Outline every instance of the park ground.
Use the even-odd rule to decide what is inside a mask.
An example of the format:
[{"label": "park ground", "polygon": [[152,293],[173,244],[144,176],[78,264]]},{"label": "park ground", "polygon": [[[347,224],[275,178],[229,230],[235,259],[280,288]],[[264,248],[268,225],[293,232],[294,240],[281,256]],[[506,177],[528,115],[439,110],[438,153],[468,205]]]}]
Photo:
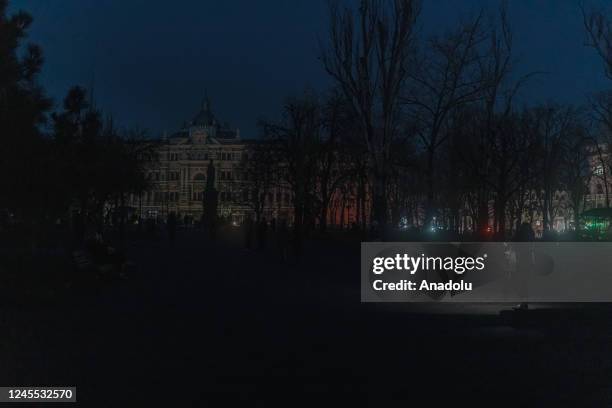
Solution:
[{"label": "park ground", "polygon": [[448,305],[430,308],[406,304],[360,303],[358,241],[307,240],[302,260],[281,261],[272,239],[266,250],[245,249],[237,231],[225,231],[214,241],[198,230],[179,231],[173,244],[165,238],[134,240],[129,247],[129,258],[135,263],[127,279],[104,283],[78,293],[62,292],[63,299],[36,301],[3,301],[0,310],[0,385],[76,385],[79,406],[108,407],[165,406],[169,407],[224,406],[317,406],[409,406],[421,401],[432,407],[445,403],[496,406],[612,406],[612,315],[607,305],[577,306],[570,309],[535,309],[524,319],[508,313],[509,305]]}]

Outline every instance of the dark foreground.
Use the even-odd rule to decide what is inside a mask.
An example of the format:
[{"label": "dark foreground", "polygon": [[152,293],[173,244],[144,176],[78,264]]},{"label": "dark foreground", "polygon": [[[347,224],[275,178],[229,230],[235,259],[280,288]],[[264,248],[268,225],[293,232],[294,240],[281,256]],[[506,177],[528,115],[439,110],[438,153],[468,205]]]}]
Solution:
[{"label": "dark foreground", "polygon": [[80,406],[103,407],[146,406],[227,406],[240,401],[246,406],[314,406],[318,405],[391,406],[436,406],[445,403],[497,406],[612,406],[612,321],[607,306],[579,307],[572,310],[546,309],[532,311],[525,318],[498,314],[504,305],[473,305],[438,307],[433,313],[405,304],[361,304],[359,293],[359,244],[310,242],[300,265],[282,263],[274,251],[248,251],[226,238],[212,243],[197,232],[182,232],[172,248],[165,240],[135,242],[130,250],[137,266],[129,279],[59,302],[28,304],[5,303],[1,308],[0,385],[75,385]]}]

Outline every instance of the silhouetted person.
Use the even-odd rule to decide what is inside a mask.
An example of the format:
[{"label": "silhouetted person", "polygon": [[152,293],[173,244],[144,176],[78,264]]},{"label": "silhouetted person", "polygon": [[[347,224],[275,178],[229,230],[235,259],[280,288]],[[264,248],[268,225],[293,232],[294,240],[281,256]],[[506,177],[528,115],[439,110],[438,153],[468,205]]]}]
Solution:
[{"label": "silhouetted person", "polygon": [[505,234],[501,231],[496,231],[493,235],[493,241],[496,242],[504,242],[505,240]]},{"label": "silhouetted person", "polygon": [[176,216],[173,212],[169,214],[167,222],[167,228],[168,238],[171,245],[173,245],[175,240],[177,224],[177,221]]},{"label": "silhouetted person", "polygon": [[123,276],[123,268],[127,260],[124,251],[110,246],[104,239],[101,233],[97,233],[85,240],[85,248],[91,255],[93,261],[99,273],[107,277],[118,276]]},{"label": "silhouetted person", "polygon": [[516,271],[515,275],[518,294],[521,302],[516,309],[525,310],[528,308],[527,298],[528,300],[528,288],[529,278],[533,269],[534,261],[533,248],[531,244],[526,244],[535,241],[535,234],[530,223],[523,222],[519,228],[515,237],[515,241],[518,243],[516,247]]},{"label": "silhouetted person", "polygon": [[373,220],[370,224],[369,231],[369,239],[373,240],[377,240],[380,238],[379,229],[379,225],[377,220]]},{"label": "silhouetted person", "polygon": [[85,227],[82,214],[80,212],[74,214],[73,217],[74,239],[76,246],[80,246],[83,242],[85,238]]},{"label": "silhouetted person", "polygon": [[218,224],[218,220],[215,218],[210,219],[209,228],[209,229],[210,238],[213,242],[216,238]]},{"label": "silhouetted person", "polygon": [[148,218],[146,221],[147,233],[150,239],[154,239],[156,234],[156,220],[153,218]]},{"label": "silhouetted person", "polygon": [[277,228],[276,229],[277,225],[276,218],[272,218],[270,222],[270,226],[272,233],[275,233]]},{"label": "silhouetted person", "polygon": [[279,254],[281,261],[285,262],[288,257],[288,250],[290,237],[290,233],[286,219],[281,219],[278,227],[278,231],[276,235],[277,246]]},{"label": "silhouetted person", "polygon": [[253,219],[249,216],[245,219],[244,228],[245,248],[250,249],[252,248],[253,233],[254,227]]},{"label": "silhouetted person", "polygon": [[258,249],[261,250],[265,249],[266,245],[267,231],[268,226],[265,217],[262,217],[262,218],[259,223],[258,228],[257,234],[258,236]]}]

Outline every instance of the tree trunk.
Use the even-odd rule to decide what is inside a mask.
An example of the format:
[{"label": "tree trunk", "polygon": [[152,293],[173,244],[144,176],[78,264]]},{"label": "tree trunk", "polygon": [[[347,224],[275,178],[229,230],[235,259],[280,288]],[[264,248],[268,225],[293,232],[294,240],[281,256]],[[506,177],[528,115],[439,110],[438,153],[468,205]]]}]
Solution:
[{"label": "tree trunk", "polygon": [[431,223],[433,219],[435,211],[434,204],[434,162],[435,154],[434,150],[430,148],[427,153],[427,166],[425,175],[427,192],[426,203],[425,226],[428,227]]},{"label": "tree trunk", "polygon": [[386,192],[387,186],[386,179],[385,164],[380,163],[376,165],[374,170],[372,211],[371,216],[372,221],[378,224],[379,231],[384,231],[388,223],[387,206],[387,199]]},{"label": "tree trunk", "polygon": [[320,232],[325,233],[327,229],[328,205],[326,204],[322,206],[319,223],[320,221]]}]

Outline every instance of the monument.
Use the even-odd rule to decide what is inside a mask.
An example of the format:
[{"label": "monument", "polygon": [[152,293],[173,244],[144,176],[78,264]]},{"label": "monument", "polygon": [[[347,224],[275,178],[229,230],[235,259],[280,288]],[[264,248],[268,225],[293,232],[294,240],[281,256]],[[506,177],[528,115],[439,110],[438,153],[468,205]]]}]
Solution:
[{"label": "monument", "polygon": [[208,230],[213,239],[215,236],[217,221],[218,193],[215,187],[215,183],[216,171],[212,159],[211,159],[207,168],[207,181],[203,196],[203,224]]}]

